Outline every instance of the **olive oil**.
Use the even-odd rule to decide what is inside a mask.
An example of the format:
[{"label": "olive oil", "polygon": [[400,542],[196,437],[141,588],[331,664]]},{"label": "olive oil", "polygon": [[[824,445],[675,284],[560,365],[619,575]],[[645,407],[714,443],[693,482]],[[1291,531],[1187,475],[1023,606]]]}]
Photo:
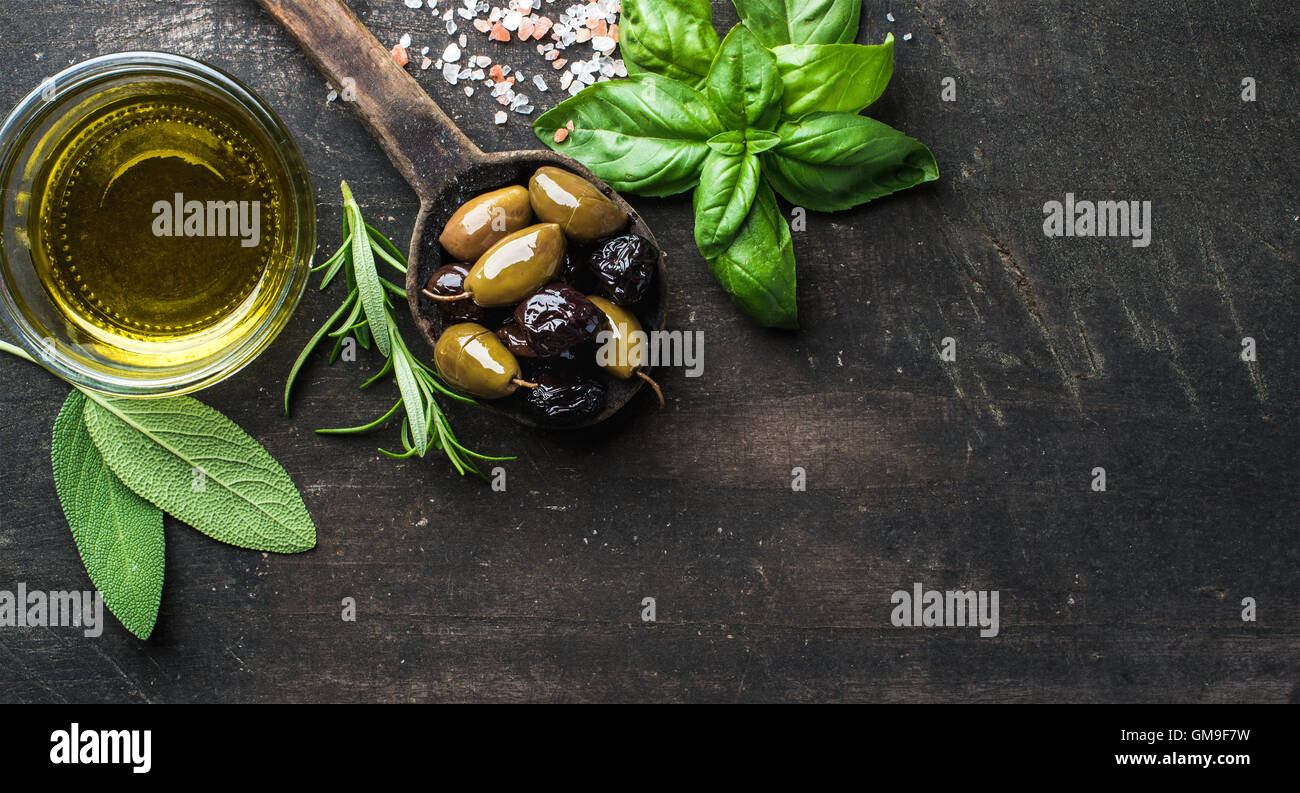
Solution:
[{"label": "olive oil", "polygon": [[273,141],[247,121],[246,112],[224,97],[203,92],[181,82],[164,79],[130,82],[99,95],[76,121],[50,131],[41,170],[33,175],[27,234],[35,272],[67,325],[109,357],[139,366],[173,365],[211,355],[279,309],[276,296],[293,263],[295,227],[292,190]]}]

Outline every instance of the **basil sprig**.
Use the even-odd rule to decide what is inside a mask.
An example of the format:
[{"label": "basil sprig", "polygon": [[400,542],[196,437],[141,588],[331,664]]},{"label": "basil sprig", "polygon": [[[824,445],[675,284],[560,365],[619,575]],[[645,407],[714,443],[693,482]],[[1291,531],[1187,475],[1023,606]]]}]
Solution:
[{"label": "basil sprig", "polygon": [[[881,96],[892,75],[894,42],[891,34],[879,45],[855,45],[861,10],[860,0],[734,0],[741,22],[719,41],[708,0],[624,0],[620,48],[631,78],[591,85],[536,120],[534,130],[548,146],[577,158],[617,190],[649,196],[669,196],[694,188],[695,241],[715,277],[744,312],[764,326],[797,328],[794,261],[789,229],[772,190],[797,206],[820,211],[844,210],[939,177],[934,157],[924,145],[882,123],[857,115]],[[555,132],[571,124],[573,130],[558,143]]]}]

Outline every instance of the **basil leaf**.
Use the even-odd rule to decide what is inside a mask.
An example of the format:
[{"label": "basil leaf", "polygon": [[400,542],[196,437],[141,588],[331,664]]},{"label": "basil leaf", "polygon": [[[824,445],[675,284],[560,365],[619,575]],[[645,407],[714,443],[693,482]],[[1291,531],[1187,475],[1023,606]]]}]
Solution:
[{"label": "basil leaf", "polygon": [[786,117],[797,118],[814,111],[858,113],[879,98],[893,74],[893,35],[888,33],[882,45],[835,44],[778,46],[772,50],[783,82],[782,108]]},{"label": "basil leaf", "polygon": [[779,116],[782,85],[774,57],[744,25],[737,25],[726,35],[705,79],[704,90],[714,110],[725,127],[729,129],[742,129],[749,127],[772,130]]},{"label": "basil leaf", "polygon": [[707,142],[709,148],[716,153],[724,155],[737,156],[745,152],[746,148],[746,137],[743,130],[728,130],[711,137]]},{"label": "basil leaf", "polygon": [[102,593],[105,605],[131,633],[142,639],[148,638],[156,623],[164,577],[165,538],[162,511],[131,491],[108,468],[88,433],[83,417],[84,395],[76,390],[71,391],[54,423],[51,457],[56,489],[80,556],[93,585]]},{"label": "basil leaf", "polygon": [[854,42],[858,33],[862,0],[734,0],[741,21],[769,48],[789,44],[828,44]]},{"label": "basil leaf", "polygon": [[776,190],[794,204],[819,211],[832,211],[850,208],[876,198],[938,178],[938,168],[932,153],[923,144],[884,124],[866,117],[844,113],[813,113],[797,121],[785,122],[777,131],[783,142],[762,155],[763,170]]},{"label": "basil leaf", "polygon": [[735,237],[748,214],[758,188],[760,169],[758,160],[753,154],[745,153],[738,156],[722,154],[713,151],[705,161],[693,201],[695,217],[694,237],[701,254],[706,258],[713,258],[722,253]]},{"label": "basil leaf", "polygon": [[711,6],[708,0],[623,0],[620,21],[620,53],[629,74],[650,72],[681,81],[696,87],[702,83],[719,46],[719,38],[712,24]]},{"label": "basil leaf", "polygon": [[82,413],[91,437],[108,467],[126,486],[166,512],[214,539],[244,548],[284,553],[307,551],[316,545],[316,529],[298,492],[288,474],[261,445],[220,412],[189,397],[135,399],[88,393]]},{"label": "basil leaf", "polygon": [[[577,158],[614,189],[649,196],[667,196],[688,190],[697,184],[700,168],[709,151],[706,141],[724,129],[699,92],[685,84],[659,75],[642,73],[624,80],[601,82],[587,88],[540,116],[534,123],[535,134],[551,148]],[[561,144],[554,141],[554,132],[572,121],[574,129]]]},{"label": "basil leaf", "polygon": [[750,154],[758,154],[768,150],[779,144],[781,140],[780,136],[773,132],[756,129],[748,129],[744,130],[745,146]]},{"label": "basil leaf", "polygon": [[716,258],[709,260],[709,269],[738,307],[762,326],[793,329],[798,327],[795,294],[795,262],[789,226],[781,214],[771,187],[764,180],[760,185],[748,216],[730,246]]}]

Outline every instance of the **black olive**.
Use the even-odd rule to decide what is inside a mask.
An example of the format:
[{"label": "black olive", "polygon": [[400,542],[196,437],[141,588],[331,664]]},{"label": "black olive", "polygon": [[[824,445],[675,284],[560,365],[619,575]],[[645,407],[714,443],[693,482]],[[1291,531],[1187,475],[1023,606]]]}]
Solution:
[{"label": "black olive", "polygon": [[593,338],[597,333],[604,316],[599,309],[580,292],[564,283],[554,282],[539,289],[517,306],[515,312],[516,321],[525,333],[529,345],[540,357],[557,356],[574,346]]},{"label": "black olive", "polygon": [[[443,266],[434,271],[423,291],[427,294],[448,297],[463,294],[465,280],[471,266],[464,263],[452,263]],[[485,317],[484,309],[471,300],[461,300],[452,302],[435,302],[435,306],[447,324],[453,324],[463,322],[482,322]]]},{"label": "black olive", "polygon": [[605,405],[606,386],[598,380],[567,372],[551,370],[541,372],[535,376],[536,387],[527,390],[523,397],[525,406],[541,422],[554,425],[571,425],[580,423],[599,414]]},{"label": "black olive", "polygon": [[588,265],[591,250],[572,243],[567,247],[565,257],[562,262],[560,271],[557,276],[559,280],[586,294],[596,291],[598,285],[595,278]]},{"label": "black olive", "polygon": [[530,358],[536,358],[538,353],[529,345],[527,336],[523,329],[512,316],[496,330],[496,334],[510,351],[517,357]]},{"label": "black olive", "polygon": [[654,276],[659,252],[649,240],[634,234],[627,234],[609,238],[599,243],[588,259],[589,269],[596,278],[600,286],[617,304],[624,305],[635,303],[646,296]]}]

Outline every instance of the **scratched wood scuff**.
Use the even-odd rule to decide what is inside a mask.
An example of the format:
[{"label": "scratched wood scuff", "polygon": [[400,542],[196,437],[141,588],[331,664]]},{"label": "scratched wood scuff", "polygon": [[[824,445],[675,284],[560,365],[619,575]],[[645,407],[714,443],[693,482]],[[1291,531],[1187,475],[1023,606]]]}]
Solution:
[{"label": "scratched wood scuff", "polygon": [[[202,395],[264,442],[296,479],[321,528],[319,548],[306,556],[271,557],[218,545],[169,519],[167,583],[156,636],[141,644],[114,624],[96,641],[60,630],[0,629],[0,701],[855,700],[1287,701],[1300,698],[1297,393],[1296,132],[1300,20],[1278,3],[1091,4],[1084,15],[1045,1],[864,5],[862,42],[900,35],[892,87],[870,113],[931,145],[942,167],[940,182],[846,213],[809,215],[807,232],[795,232],[803,332],[759,331],[733,309],[692,247],[689,199],[635,201],[669,254],[671,326],[707,334],[704,377],[667,376],[668,409],[640,401],[603,431],[558,436],[525,430],[476,411],[452,410],[458,433],[480,449],[518,454],[504,495],[456,480],[437,459],[393,465],[373,450],[393,437],[321,438],[311,428],[367,421],[391,404],[394,389],[356,396],[375,363],[309,365],[289,420],[279,414],[279,389],[294,355],[339,298],[310,290],[289,329],[245,374]],[[337,245],[338,181],[345,176],[381,230],[405,239],[416,200],[343,103],[326,103],[325,81],[251,0],[17,2],[0,17],[0,101],[8,107],[48,73],[97,53],[164,48],[206,60],[236,75],[264,96],[298,135],[320,202],[321,249]],[[52,589],[87,585],[49,480],[49,428],[66,387],[22,362],[5,359],[0,411],[9,453],[1,457],[0,590],[22,581]],[[940,588],[995,588],[1002,592],[1002,635],[895,629],[889,623],[889,594],[916,581]],[[1115,239],[1046,239],[1041,206],[1065,195],[1153,201],[1153,244],[1142,250]],[[536,147],[527,123],[492,124],[492,112],[427,71],[416,77],[484,150]],[[381,40],[442,41],[437,20],[416,17],[397,1],[351,4]],[[639,601],[657,597],[659,623],[642,625]],[[809,492],[790,492],[791,467],[807,468]],[[1242,624],[1239,601],[1258,599],[1259,622]],[[1089,471],[1107,467],[1108,492],[1089,491]],[[339,620],[342,597],[358,599],[358,622]],[[1258,101],[1241,102],[1240,79],[1258,80]],[[1245,335],[1258,341],[1257,362],[1238,359]],[[957,340],[957,362],[938,359],[944,336]],[[956,102],[939,100],[943,77],[956,78]],[[720,27],[736,21],[731,8],[715,2]]]}]

